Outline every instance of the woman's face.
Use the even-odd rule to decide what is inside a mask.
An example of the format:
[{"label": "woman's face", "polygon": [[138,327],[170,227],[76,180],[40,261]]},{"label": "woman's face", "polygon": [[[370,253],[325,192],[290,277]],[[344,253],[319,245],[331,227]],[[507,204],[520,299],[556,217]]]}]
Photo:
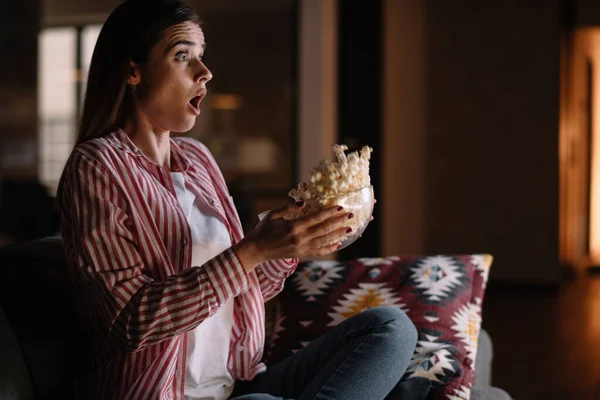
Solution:
[{"label": "woman's face", "polygon": [[206,83],[213,78],[211,73],[202,61],[205,48],[205,41],[202,29],[197,24],[186,22],[168,28],[159,43],[152,49],[148,58],[148,62],[141,65],[132,64],[132,73],[127,82],[134,87],[134,98],[137,118],[148,124],[155,132],[162,131],[184,132],[190,130],[194,125],[196,117],[200,114],[200,103],[206,94]]}]

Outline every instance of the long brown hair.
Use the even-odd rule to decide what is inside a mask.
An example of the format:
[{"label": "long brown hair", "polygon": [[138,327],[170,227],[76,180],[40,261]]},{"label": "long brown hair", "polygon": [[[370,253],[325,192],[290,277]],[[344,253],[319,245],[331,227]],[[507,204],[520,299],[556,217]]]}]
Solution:
[{"label": "long brown hair", "polygon": [[111,13],[101,29],[92,57],[79,131],[76,145],[91,139],[103,136],[111,132],[117,127],[122,127],[130,115],[132,104],[132,96],[127,81],[131,69],[130,60],[139,65],[147,61],[150,51],[161,39],[165,31],[171,26],[188,21],[201,25],[200,19],[194,10],[183,0],[126,0]]}]

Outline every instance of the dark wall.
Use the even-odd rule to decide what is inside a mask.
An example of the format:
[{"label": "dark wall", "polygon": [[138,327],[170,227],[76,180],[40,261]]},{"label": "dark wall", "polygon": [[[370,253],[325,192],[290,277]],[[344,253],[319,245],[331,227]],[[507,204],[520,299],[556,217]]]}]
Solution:
[{"label": "dark wall", "polygon": [[449,252],[491,252],[495,257],[493,279],[544,282],[554,282],[558,275],[558,117],[559,93],[559,2],[543,0],[532,1],[506,0],[499,2],[484,2],[473,0],[427,1],[427,101],[428,133],[426,151],[426,173],[427,223],[425,249],[426,253]]},{"label": "dark wall", "polygon": [[36,143],[37,127],[37,40],[39,12],[37,0],[3,2],[0,8],[0,51],[3,55],[0,65],[0,176],[19,177],[35,177],[37,169],[36,163],[37,151]]},{"label": "dark wall", "polygon": [[574,11],[573,15],[575,22],[578,26],[596,26],[600,25],[600,2],[596,0],[563,0],[566,6]]}]

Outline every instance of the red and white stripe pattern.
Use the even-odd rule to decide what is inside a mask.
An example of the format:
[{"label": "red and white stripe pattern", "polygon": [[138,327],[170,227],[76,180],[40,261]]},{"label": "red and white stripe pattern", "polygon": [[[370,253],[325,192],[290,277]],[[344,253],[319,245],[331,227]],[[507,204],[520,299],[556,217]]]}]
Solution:
[{"label": "red and white stripe pattern", "polygon": [[[261,361],[264,343],[264,303],[282,290],[285,279],[295,270],[298,260],[273,260],[261,265],[250,273],[246,273],[238,257],[231,248],[201,266],[191,266],[191,231],[177,200],[169,170],[153,163],[142,154],[121,129],[109,135],[83,143],[73,151],[62,176],[58,196],[61,212],[61,228],[76,298],[83,317],[90,322],[93,334],[91,370],[79,384],[80,397],[88,399],[183,399],[187,333],[212,314],[229,299],[234,298],[234,318],[229,360],[230,371],[235,380],[250,380],[265,368]],[[171,140],[171,170],[184,173],[186,185],[197,196],[204,196],[229,228],[233,245],[244,237],[241,224],[223,177],[213,157],[204,145],[192,139],[179,137]]]}]

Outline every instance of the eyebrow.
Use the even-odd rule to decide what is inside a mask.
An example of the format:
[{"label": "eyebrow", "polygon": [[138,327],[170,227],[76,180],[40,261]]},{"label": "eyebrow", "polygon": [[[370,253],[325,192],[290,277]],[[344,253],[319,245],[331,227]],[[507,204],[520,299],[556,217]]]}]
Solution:
[{"label": "eyebrow", "polygon": [[[196,45],[196,43],[191,41],[185,40],[179,40],[169,45],[165,51],[165,53],[168,53],[170,50],[179,45],[185,45],[190,46],[192,47]],[[206,49],[206,45],[204,42],[202,45],[202,49],[203,51]]]}]

